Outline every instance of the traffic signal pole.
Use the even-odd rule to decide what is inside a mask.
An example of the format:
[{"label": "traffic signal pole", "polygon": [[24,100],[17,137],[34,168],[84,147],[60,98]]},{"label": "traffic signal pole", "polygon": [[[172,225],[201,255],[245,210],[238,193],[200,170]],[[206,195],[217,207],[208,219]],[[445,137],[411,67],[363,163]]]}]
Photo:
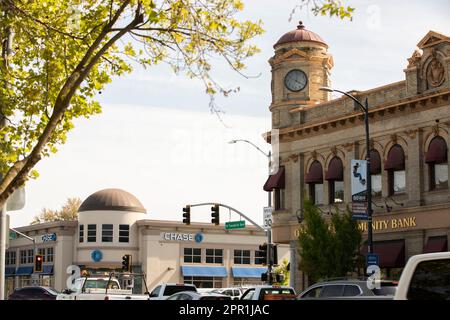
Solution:
[{"label": "traffic signal pole", "polygon": [[255,222],[250,218],[243,213],[239,211],[236,209],[224,204],[216,203],[198,203],[200,204],[196,204],[190,205],[191,209],[193,207],[203,206],[218,205],[219,207],[223,207],[228,209],[238,214],[243,217],[259,229],[263,231],[267,231],[266,229]]}]

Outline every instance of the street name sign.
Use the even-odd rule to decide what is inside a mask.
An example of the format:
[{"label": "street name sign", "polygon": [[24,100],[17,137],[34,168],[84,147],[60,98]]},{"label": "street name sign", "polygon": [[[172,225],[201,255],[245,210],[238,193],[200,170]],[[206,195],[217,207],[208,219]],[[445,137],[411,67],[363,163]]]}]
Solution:
[{"label": "street name sign", "polygon": [[225,228],[226,230],[237,229],[241,229],[245,228],[245,220],[240,220],[242,221],[238,221],[226,222],[225,224]]}]

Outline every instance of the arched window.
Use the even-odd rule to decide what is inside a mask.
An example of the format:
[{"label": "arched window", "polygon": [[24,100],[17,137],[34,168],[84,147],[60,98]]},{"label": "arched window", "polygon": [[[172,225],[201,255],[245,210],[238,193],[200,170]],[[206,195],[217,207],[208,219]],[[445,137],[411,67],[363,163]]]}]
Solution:
[{"label": "arched window", "polygon": [[305,178],[305,183],[309,184],[309,196],[311,200],[314,204],[323,204],[323,174],[322,165],[316,159],[311,165],[307,174]]},{"label": "arched window", "polygon": [[338,157],[334,157],[330,162],[328,168],[326,176],[326,180],[328,181],[329,185],[329,195],[330,203],[339,203],[344,201],[344,194],[343,171],[343,165],[341,159]]},{"label": "arched window", "polygon": [[427,151],[425,161],[429,165],[430,186],[430,190],[435,190],[444,189],[448,188],[448,172],[447,149],[447,145],[444,139],[439,136],[435,136],[432,140]]},{"label": "arched window", "polygon": [[388,154],[386,162],[384,169],[388,171],[388,175],[389,195],[394,195],[404,193],[406,190],[405,164],[405,157],[403,149],[400,145],[396,144],[397,145],[392,146]]},{"label": "arched window", "polygon": [[381,159],[379,153],[375,150],[371,150],[370,153],[370,170],[371,180],[372,196],[376,197],[377,196],[381,196],[382,194],[381,163]]}]

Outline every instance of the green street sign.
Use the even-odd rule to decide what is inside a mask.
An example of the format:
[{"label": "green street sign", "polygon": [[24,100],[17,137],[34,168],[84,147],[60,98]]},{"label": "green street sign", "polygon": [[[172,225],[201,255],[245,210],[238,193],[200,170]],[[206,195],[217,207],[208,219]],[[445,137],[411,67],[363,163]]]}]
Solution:
[{"label": "green street sign", "polygon": [[225,224],[225,228],[226,230],[237,229],[241,229],[245,228],[245,222],[243,219],[242,221],[238,221],[226,222]]},{"label": "green street sign", "polygon": [[17,233],[13,231],[10,231],[9,233],[9,237],[12,241],[12,239],[17,239]]}]

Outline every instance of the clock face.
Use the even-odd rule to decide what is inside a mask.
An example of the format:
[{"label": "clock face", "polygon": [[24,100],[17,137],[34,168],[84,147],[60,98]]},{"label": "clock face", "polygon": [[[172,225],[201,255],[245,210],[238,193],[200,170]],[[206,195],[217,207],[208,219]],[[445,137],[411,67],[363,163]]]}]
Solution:
[{"label": "clock face", "polygon": [[308,80],[306,74],[302,71],[298,69],[294,69],[294,70],[289,71],[285,77],[285,86],[291,91],[297,92],[302,90],[306,87]]}]

